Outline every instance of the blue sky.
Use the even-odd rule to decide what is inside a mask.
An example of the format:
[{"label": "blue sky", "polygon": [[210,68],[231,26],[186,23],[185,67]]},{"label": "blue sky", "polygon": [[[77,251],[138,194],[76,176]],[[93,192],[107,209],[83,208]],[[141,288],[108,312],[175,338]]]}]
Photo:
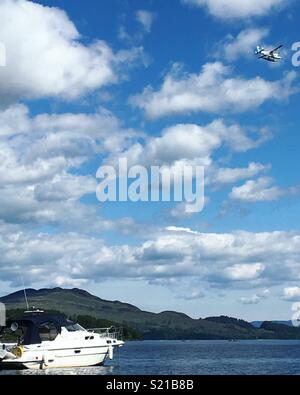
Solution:
[{"label": "blue sky", "polygon": [[[297,26],[300,7],[296,1],[270,0],[264,2],[253,0],[127,0],[49,1],[4,0],[0,6],[0,42],[5,45],[7,65],[0,68],[0,153],[2,165],[0,172],[0,206],[1,294],[11,292],[21,286],[23,276],[26,286],[37,288],[55,286],[84,288],[103,298],[122,300],[151,311],[180,310],[195,317],[224,314],[249,319],[290,319],[292,303],[300,300],[299,157],[299,69],[292,64],[292,43],[300,41]],[[187,216],[178,203],[99,203],[96,198],[96,171],[101,164],[116,164],[119,157],[126,157],[130,164],[171,166],[184,163],[205,166],[206,175],[205,192],[207,201],[203,212]],[[284,43],[282,63],[275,65],[256,59],[253,52],[258,43],[271,48]]]}]

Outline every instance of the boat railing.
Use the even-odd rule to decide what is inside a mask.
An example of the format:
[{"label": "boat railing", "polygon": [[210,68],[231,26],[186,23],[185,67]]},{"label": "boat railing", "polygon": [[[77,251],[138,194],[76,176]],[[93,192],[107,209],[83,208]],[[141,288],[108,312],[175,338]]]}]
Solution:
[{"label": "boat railing", "polygon": [[123,336],[123,328],[118,328],[111,326],[113,327],[105,328],[92,328],[88,329],[88,332],[100,334],[99,335],[104,338],[117,339],[122,340]]}]

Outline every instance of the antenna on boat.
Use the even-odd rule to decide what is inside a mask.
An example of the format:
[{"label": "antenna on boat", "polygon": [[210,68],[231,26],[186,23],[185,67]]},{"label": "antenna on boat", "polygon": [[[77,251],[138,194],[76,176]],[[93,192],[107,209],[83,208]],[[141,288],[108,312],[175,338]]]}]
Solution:
[{"label": "antenna on boat", "polygon": [[27,310],[29,310],[29,306],[26,292],[26,290],[24,287],[24,294],[26,305]]},{"label": "antenna on boat", "polygon": [[27,295],[25,287],[24,280],[23,276],[21,276],[22,281],[23,285],[23,289],[26,306],[26,309],[29,310],[29,307]]}]

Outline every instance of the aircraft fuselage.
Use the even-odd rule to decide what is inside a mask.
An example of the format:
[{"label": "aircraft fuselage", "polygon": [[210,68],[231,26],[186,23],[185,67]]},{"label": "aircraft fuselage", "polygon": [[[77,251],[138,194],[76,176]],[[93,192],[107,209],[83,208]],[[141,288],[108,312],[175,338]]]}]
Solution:
[{"label": "aircraft fuselage", "polygon": [[264,60],[272,62],[276,62],[282,59],[282,57],[277,53],[276,52],[272,53],[269,51],[263,50],[257,55],[261,55],[260,58],[264,59]]}]

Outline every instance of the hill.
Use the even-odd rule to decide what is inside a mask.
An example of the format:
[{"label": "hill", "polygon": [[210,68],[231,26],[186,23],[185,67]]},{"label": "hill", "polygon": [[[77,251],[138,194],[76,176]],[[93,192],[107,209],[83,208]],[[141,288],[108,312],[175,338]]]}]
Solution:
[{"label": "hill", "polygon": [[[274,320],[276,321],[269,321],[276,324],[281,324],[286,325],[290,327],[294,326],[293,325],[292,321],[291,320],[287,321],[278,321]],[[254,321],[250,323],[252,324],[252,325],[258,328],[262,327],[263,321]]]},{"label": "hill", "polygon": [[[219,317],[210,317],[206,319],[193,319],[185,314],[172,311],[165,311],[158,314],[144,311],[130,304],[117,301],[104,300],[85,291],[77,288],[71,289],[54,288],[54,289],[26,290],[30,306],[47,310],[53,310],[62,312],[70,317],[84,319],[85,321],[100,320],[121,325],[146,339],[260,339],[265,338],[269,339],[282,338],[300,339],[300,328],[293,331],[287,331],[280,326],[271,328],[265,325],[260,328],[256,328],[245,321],[223,316]],[[19,291],[1,298],[0,302],[5,303],[8,310],[24,309],[24,296],[23,291]]]}]

